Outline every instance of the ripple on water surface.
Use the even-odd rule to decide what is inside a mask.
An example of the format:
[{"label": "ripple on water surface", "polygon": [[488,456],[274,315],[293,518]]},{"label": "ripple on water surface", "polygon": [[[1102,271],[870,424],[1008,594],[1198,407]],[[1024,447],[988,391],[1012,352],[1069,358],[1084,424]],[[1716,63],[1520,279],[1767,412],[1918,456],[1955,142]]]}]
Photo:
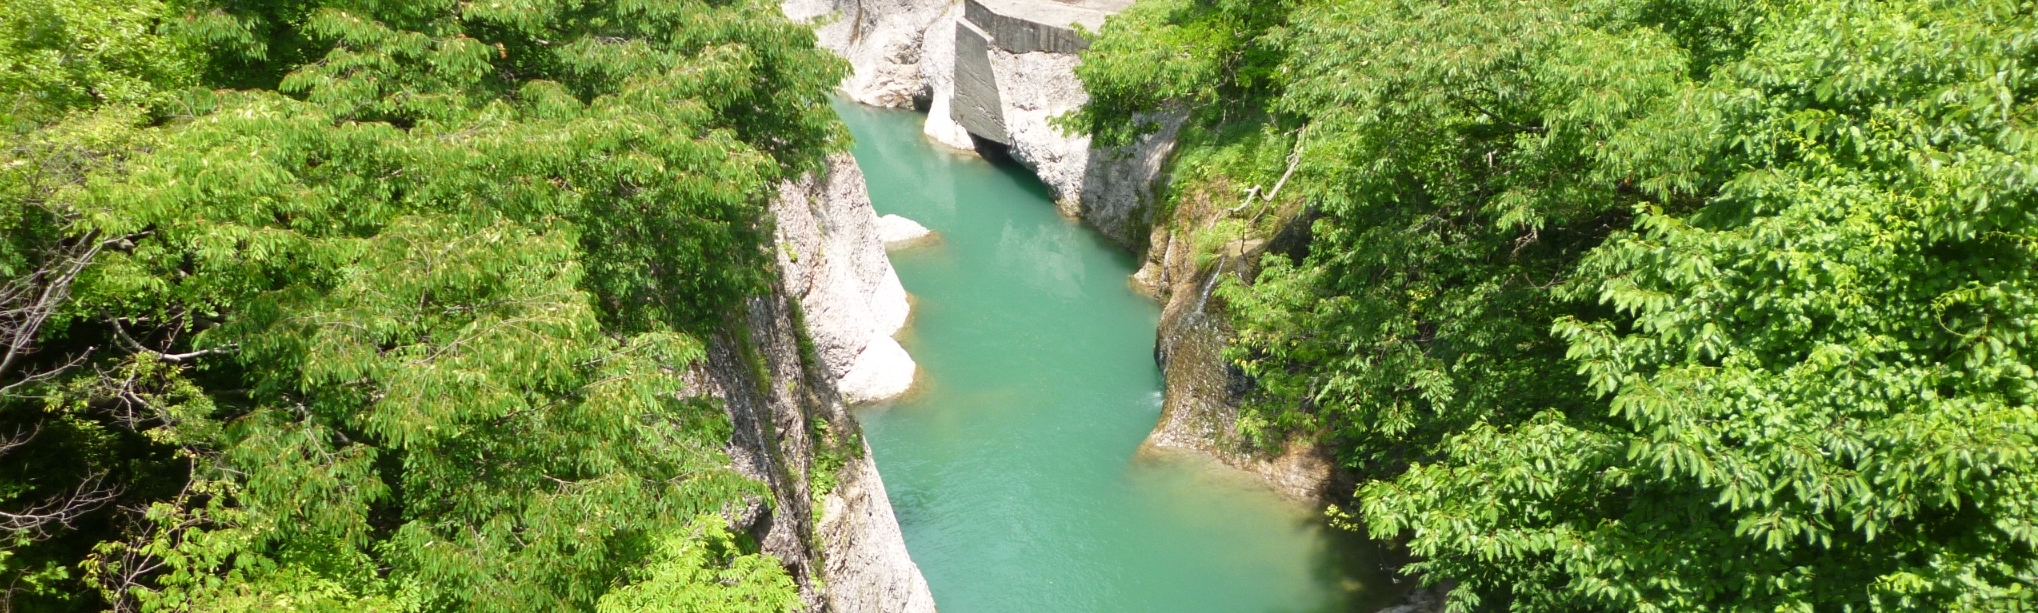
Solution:
[{"label": "ripple on water surface", "polygon": [[1133,257],[1091,231],[1056,215],[1043,185],[1019,169],[936,149],[918,134],[922,115],[842,104],[837,107],[857,139],[855,151],[879,214],[900,214],[941,233],[941,240],[892,255],[904,286],[916,297],[914,320],[902,341],[922,367],[922,388],[900,401],[864,411],[865,429],[911,550],[944,613],[1179,612],[1227,613],[1369,611],[1394,589],[1372,544],[1325,528],[1314,510],[1288,502],[1238,476],[1191,460],[1141,457],[1137,448],[1159,416],[1160,375],[1151,358],[1159,306],[1128,289]]}]

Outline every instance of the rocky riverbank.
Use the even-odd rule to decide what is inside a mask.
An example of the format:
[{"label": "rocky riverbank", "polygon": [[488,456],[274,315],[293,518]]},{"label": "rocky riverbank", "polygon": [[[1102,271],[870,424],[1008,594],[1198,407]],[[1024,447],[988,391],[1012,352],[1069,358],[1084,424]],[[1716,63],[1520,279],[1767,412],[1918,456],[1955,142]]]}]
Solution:
[{"label": "rocky riverbank", "polygon": [[[1130,5],[1127,0],[961,0],[791,0],[784,5],[790,16],[817,24],[822,43],[851,61],[854,74],[841,85],[846,96],[866,105],[927,110],[923,132],[932,140],[955,149],[1008,155],[1042,179],[1062,214],[1084,221],[1145,260],[1133,283],[1166,304],[1153,353],[1166,378],[1162,417],[1142,447],[1143,453],[1196,452],[1255,475],[1276,490],[1297,499],[1320,503],[1349,495],[1350,485],[1323,450],[1302,437],[1269,447],[1243,440],[1236,425],[1241,401],[1252,384],[1220,355],[1233,336],[1221,301],[1210,294],[1220,274],[1250,279],[1254,264],[1269,250],[1306,250],[1308,220],[1302,211],[1290,211],[1289,230],[1269,240],[1238,241],[1210,265],[1182,238],[1222,217],[1219,208],[1182,205],[1163,216],[1158,195],[1166,189],[1168,163],[1184,114],[1144,117],[1159,128],[1126,147],[1092,148],[1089,137],[1064,133],[1051,120],[1089,101],[1074,71],[1088,42],[1077,29],[1096,31],[1108,16]],[[1396,611],[1430,611],[1441,601],[1421,590]]]},{"label": "rocky riverbank", "polygon": [[692,373],[693,389],[720,400],[734,424],[730,455],[739,471],[769,485],[776,502],[754,501],[748,508],[731,511],[732,522],[789,566],[811,613],[932,613],[936,609],[926,583],[907,551],[882,481],[848,405],[905,392],[917,368],[891,335],[907,322],[908,301],[886,256],[860,171],[847,153],[830,157],[827,172],[784,185],[772,205],[779,244],[780,281],[772,294],[751,300],[744,321],[730,323],[710,344],[708,359]]},{"label": "rocky riverbank", "polygon": [[850,60],[855,73],[842,85],[845,94],[863,104],[894,107],[919,106],[930,113],[923,129],[929,138],[956,149],[997,151],[1033,171],[1047,185],[1059,211],[1090,224],[1119,244],[1146,257],[1142,288],[1167,303],[1155,355],[1167,377],[1166,410],[1147,446],[1154,450],[1189,450],[1208,454],[1227,464],[1259,475],[1276,489],[1299,498],[1319,501],[1336,480],[1331,464],[1305,444],[1280,452],[1254,450],[1238,442],[1234,423],[1242,385],[1219,355],[1231,332],[1206,294],[1217,270],[1197,270],[1188,243],[1169,239],[1214,218],[1199,211],[1179,210],[1161,219],[1158,198],[1183,115],[1151,117],[1158,129],[1126,147],[1092,148],[1089,137],[1066,134],[1050,119],[1078,108],[1089,100],[1074,72],[1087,42],[1076,29],[1097,30],[1106,17],[1130,5],[1126,0],[1086,0],[1070,3],[1036,0],[795,0],[786,4],[788,15],[818,23],[822,43]]}]

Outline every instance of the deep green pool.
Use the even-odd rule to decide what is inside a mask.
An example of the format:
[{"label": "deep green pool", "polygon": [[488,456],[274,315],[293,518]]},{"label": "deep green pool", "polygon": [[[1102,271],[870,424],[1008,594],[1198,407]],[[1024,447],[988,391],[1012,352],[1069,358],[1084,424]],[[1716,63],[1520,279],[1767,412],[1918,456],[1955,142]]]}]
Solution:
[{"label": "deep green pool", "polygon": [[923,115],[840,104],[878,212],[904,215],[942,234],[940,243],[892,254],[902,282],[915,299],[914,320],[901,340],[923,369],[920,389],[899,401],[863,411],[865,429],[911,551],[943,613],[990,613],[1370,611],[1390,588],[1370,545],[1325,527],[1313,509],[1290,503],[1240,477],[1192,460],[1135,457],[1139,446],[1158,418],[1162,382],[1151,355],[1159,307],[1126,284],[1135,260],[1091,230],[1056,215],[1043,185],[1020,169],[938,150],[918,133]]}]

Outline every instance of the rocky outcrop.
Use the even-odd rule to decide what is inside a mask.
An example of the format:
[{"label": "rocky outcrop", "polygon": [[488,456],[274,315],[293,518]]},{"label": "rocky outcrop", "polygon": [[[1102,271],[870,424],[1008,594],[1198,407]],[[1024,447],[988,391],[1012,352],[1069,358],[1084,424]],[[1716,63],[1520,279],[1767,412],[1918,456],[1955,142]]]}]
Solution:
[{"label": "rocky outcrop", "polygon": [[1267,444],[1242,437],[1237,426],[1241,404],[1252,383],[1244,373],[1221,356],[1234,336],[1224,302],[1214,289],[1223,277],[1250,279],[1257,273],[1255,265],[1268,252],[1296,250],[1308,222],[1306,215],[1294,214],[1275,240],[1239,240],[1223,246],[1217,254],[1197,255],[1188,236],[1226,215],[1223,209],[1195,199],[1183,202],[1168,226],[1153,230],[1148,258],[1134,278],[1135,285],[1163,301],[1164,307],[1156,338],[1155,357],[1163,372],[1165,387],[1161,419],[1142,446],[1146,452],[1189,451],[1208,455],[1227,465],[1255,474],[1281,493],[1301,500],[1320,501],[1348,494],[1349,480],[1342,478],[1333,459],[1306,436]]},{"label": "rocky outcrop", "polygon": [[901,108],[916,106],[928,99],[928,88],[922,70],[924,38],[932,25],[950,9],[953,0],[786,0],[782,5],[784,12],[795,21],[818,24],[817,35],[822,46],[849,60],[853,72],[841,85],[841,90],[859,103],[875,106]]},{"label": "rocky outcrop", "polygon": [[825,497],[820,532],[826,555],[825,575],[829,578],[828,596],[835,612],[933,613],[936,608],[927,584],[910,558],[882,481],[868,449],[859,439],[860,459],[846,464],[838,474],[839,485]]},{"label": "rocky outcrop", "polygon": [[884,399],[904,393],[912,384],[917,367],[892,336],[905,325],[909,314],[909,300],[885,254],[877,217],[869,200],[861,171],[848,153],[829,156],[827,173],[818,177],[810,176],[784,186],[771,209],[777,220],[779,263],[786,289],[797,301],[819,365],[845,399],[852,404]]},{"label": "rocky outcrop", "polygon": [[[971,136],[1005,149],[1015,160],[1032,170],[1048,187],[1061,212],[1086,221],[1131,250],[1141,246],[1156,207],[1154,193],[1183,114],[1140,118],[1155,128],[1148,136],[1124,147],[1093,148],[1088,137],[1066,133],[1051,120],[1082,107],[1089,100],[1074,72],[1086,43],[1075,28],[1098,29],[1106,17],[1130,5],[1126,0],[1081,0],[1067,3],[1048,0],[966,0],[936,23],[924,39],[922,70],[929,87],[930,107],[925,132],[935,140],[956,147],[975,146]],[[953,38],[940,36],[940,30],[952,23]]]},{"label": "rocky outcrop", "polygon": [[895,214],[887,214],[878,219],[879,236],[887,249],[912,245],[931,239],[934,235],[932,231],[917,222]]},{"label": "rocky outcrop", "polygon": [[1149,122],[1153,129],[1127,146],[1089,150],[1076,209],[1070,213],[1085,220],[1108,236],[1138,252],[1138,243],[1149,240],[1150,228],[1167,220],[1155,217],[1162,211],[1159,199],[1165,188],[1167,163],[1174,150],[1177,134],[1187,116],[1183,111],[1158,116],[1140,117],[1135,121]]},{"label": "rocky outcrop", "polygon": [[826,174],[786,184],[773,204],[780,244],[780,278],[773,293],[750,300],[741,321],[731,323],[709,343],[708,356],[689,373],[689,390],[720,402],[734,427],[728,452],[738,471],[767,485],[773,498],[728,511],[733,524],[755,538],[763,551],[779,557],[793,574],[810,613],[932,613],[936,610],[924,579],[908,555],[878,472],[837,382],[854,378],[872,350],[905,352],[889,337],[906,319],[905,296],[878,241],[875,218],[853,160],[844,155],[831,157]]}]

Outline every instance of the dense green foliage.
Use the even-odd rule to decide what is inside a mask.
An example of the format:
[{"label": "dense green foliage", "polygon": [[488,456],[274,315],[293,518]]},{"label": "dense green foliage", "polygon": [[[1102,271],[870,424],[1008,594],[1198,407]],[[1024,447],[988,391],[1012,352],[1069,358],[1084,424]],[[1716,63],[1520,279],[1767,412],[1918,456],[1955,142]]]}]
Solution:
[{"label": "dense green foliage", "polygon": [[[1231,355],[1259,384],[1242,425],[1256,432],[1323,435],[1362,479],[1352,514],[1377,537],[1406,539],[1426,581],[1454,580],[1456,610],[2023,610],[2038,596],[2038,416],[2032,338],[2037,209],[2038,6],[2009,0],[1918,2],[1679,0],[1228,2],[1152,0],[1108,24],[1080,72],[1094,101],[1076,120],[1104,139],[1120,138],[1136,114],[1194,108],[1184,159],[1226,159],[1230,185],[1272,184],[1292,149],[1296,172],[1283,197],[1318,216],[1306,258],[1268,257],[1255,282],[1221,289],[1241,333]],[[1199,158],[1194,148],[1262,150]]]},{"label": "dense green foliage", "polygon": [[684,394],[678,372],[703,356],[701,343],[769,280],[765,202],[779,181],[811,169],[845,138],[825,99],[843,68],[771,2],[727,0],[500,2],[9,0],[0,6],[0,91],[10,102],[0,180],[1,349],[0,496],[7,531],[0,562],[8,609],[596,610],[782,611],[799,601],[785,570],[732,537],[715,516],[725,502],[765,491],[727,465],[728,422],[719,407]]}]

